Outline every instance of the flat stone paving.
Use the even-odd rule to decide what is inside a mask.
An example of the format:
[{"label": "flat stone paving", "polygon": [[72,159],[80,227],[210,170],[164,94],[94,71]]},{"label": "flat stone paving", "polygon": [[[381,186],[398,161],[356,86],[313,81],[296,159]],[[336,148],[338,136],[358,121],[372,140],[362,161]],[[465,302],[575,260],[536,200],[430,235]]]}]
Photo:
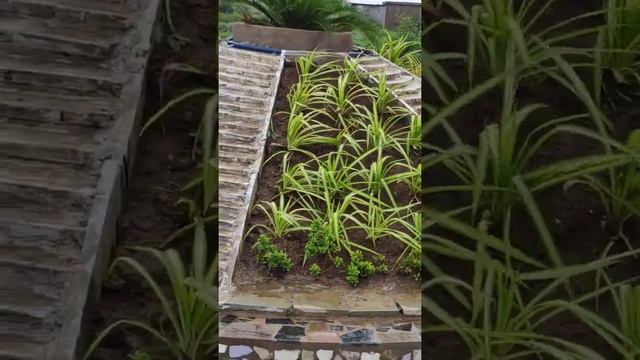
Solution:
[{"label": "flat stone paving", "polygon": [[222,316],[220,324],[220,335],[219,356],[224,359],[272,360],[276,359],[307,360],[337,360],[341,359],[372,360],[397,359],[406,360],[421,359],[420,318],[409,321],[401,319],[387,319],[382,323],[373,319],[359,320],[347,318],[337,319],[277,316],[271,317],[261,317],[259,313],[235,313]]},{"label": "flat stone paving", "polygon": [[73,360],[82,347],[80,338],[86,305],[96,298],[115,234],[115,222],[127,168],[133,161],[130,154],[137,136],[136,123],[141,106],[141,93],[152,31],[159,9],[159,0],[0,0],[0,360]]},{"label": "flat stone paving", "polygon": [[219,355],[221,359],[226,360],[236,359],[259,360],[422,360],[422,354],[420,349],[412,350],[403,350],[391,349],[371,351],[365,351],[356,349],[350,350],[338,350],[320,349],[316,350],[298,349],[290,349],[270,350],[258,346],[244,345],[231,345],[219,344]]}]

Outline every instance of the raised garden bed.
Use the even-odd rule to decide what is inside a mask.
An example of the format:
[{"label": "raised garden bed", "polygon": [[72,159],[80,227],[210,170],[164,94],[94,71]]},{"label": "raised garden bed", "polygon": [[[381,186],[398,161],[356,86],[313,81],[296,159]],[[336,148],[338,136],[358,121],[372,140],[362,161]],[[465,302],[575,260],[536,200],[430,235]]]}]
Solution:
[{"label": "raised garden bed", "polygon": [[[383,188],[378,198],[383,208],[389,209],[394,201],[397,208],[405,208],[388,217],[399,220],[392,225],[381,230],[389,232],[381,235],[373,245],[364,228],[367,221],[365,201],[354,202],[340,218],[340,223],[350,230],[333,232],[327,227],[326,206],[319,195],[306,196],[303,191],[281,191],[284,157],[288,168],[304,166],[312,174],[316,173],[318,166],[328,166],[326,159],[339,157],[344,163],[337,168],[354,179],[342,185],[354,187],[336,190],[330,201],[333,206],[357,196],[367,188],[365,179],[373,162],[386,157],[387,164],[398,163],[389,169],[388,177],[412,171],[416,174],[420,147],[405,144],[412,118],[391,101],[381,120],[390,134],[394,132],[402,151],[389,144],[383,146],[380,155],[374,150],[362,157],[362,161],[355,164],[351,172],[347,171],[347,159],[357,158],[359,151],[342,141],[342,155],[337,154],[339,145],[333,142],[344,127],[335,119],[336,109],[323,102],[312,104],[303,113],[315,113],[317,109],[325,109],[328,113],[318,113],[314,120],[322,129],[323,143],[303,145],[296,149],[288,142],[287,135],[292,103],[286,98],[300,82],[301,76],[295,65],[291,64],[284,67],[278,91],[270,135],[267,140],[265,158],[269,159],[262,168],[255,203],[266,207],[267,212],[254,208],[247,228],[252,230],[246,238],[233,283],[240,289],[262,281],[273,282],[290,289],[306,285],[330,288],[337,293],[344,291],[349,292],[356,283],[359,289],[380,289],[388,286],[417,294],[417,282],[409,275],[399,273],[401,268],[416,276],[420,276],[409,263],[413,255],[410,247],[390,234],[409,239],[419,245],[419,229],[416,234],[409,227],[414,219],[410,214],[419,210],[419,197],[415,183],[420,180],[409,177],[396,181],[389,180],[389,195]],[[300,217],[297,225],[304,228],[289,232],[283,236],[274,235],[270,223],[268,202],[274,201],[274,206],[279,206],[281,193],[284,203],[292,202],[288,213]],[[284,252],[291,259],[291,267],[287,272],[257,263],[259,246],[255,246],[261,233],[268,237],[272,245]],[[354,82],[346,87],[350,93],[357,92],[360,97],[350,96],[357,110],[348,105],[342,119],[354,118],[372,108],[372,97],[368,93],[377,91],[366,87],[361,88]],[[355,251],[360,251],[366,260],[379,269],[368,276],[351,277],[347,280],[348,267]],[[309,234],[315,217],[320,218],[313,226],[318,234],[328,230],[330,254],[310,255]],[[366,153],[367,149],[365,127],[353,121],[350,132]],[[321,83],[336,85],[340,72],[331,71]],[[384,261],[378,261],[376,255],[366,250],[357,250],[362,245],[383,256]],[[303,203],[312,204],[317,213],[303,210]],[[312,267],[320,270],[320,274],[312,274]],[[309,256],[305,261],[305,245]],[[338,257],[342,259],[343,266],[335,266],[341,262]],[[301,65],[307,59],[299,58]],[[404,227],[400,220],[408,221]],[[346,71],[342,66],[343,79]],[[395,119],[392,114],[401,114]],[[371,141],[369,146],[372,150],[374,146]],[[341,60],[333,65],[343,64]]]}]

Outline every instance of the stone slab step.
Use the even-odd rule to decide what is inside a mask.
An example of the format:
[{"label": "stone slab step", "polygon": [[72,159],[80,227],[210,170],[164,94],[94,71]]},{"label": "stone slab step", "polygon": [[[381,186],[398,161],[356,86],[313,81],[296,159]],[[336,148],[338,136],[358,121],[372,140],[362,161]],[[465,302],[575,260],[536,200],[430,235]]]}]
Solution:
[{"label": "stone slab step", "polygon": [[[246,193],[244,192],[237,194],[232,192],[228,189],[225,189],[226,194],[220,194],[219,197],[219,202],[220,202],[243,203],[245,199]],[[222,222],[223,217],[219,218]],[[233,219],[237,219],[234,216]]]},{"label": "stone slab step", "polygon": [[125,81],[124,77],[118,72],[100,67],[96,67],[94,64],[77,62],[73,64],[63,64],[51,62],[46,58],[37,58],[18,53],[14,53],[0,58],[0,84],[10,88],[16,85],[29,85],[33,91],[58,89],[68,94],[88,96],[119,97],[122,89],[122,85]]},{"label": "stone slab step", "polygon": [[413,82],[414,78],[412,76],[404,75],[406,76],[402,76],[387,80],[387,84],[393,87],[395,86],[399,86],[402,84],[408,84]]},{"label": "stone slab step", "polygon": [[222,96],[229,94],[242,94],[248,96],[259,98],[267,98],[271,92],[269,88],[257,88],[249,86],[244,86],[233,83],[220,83],[219,86],[219,95]]},{"label": "stone slab step", "polygon": [[228,47],[219,47],[219,56],[228,57],[235,59],[248,60],[254,63],[268,64],[269,65],[278,64],[279,60],[279,56],[275,55],[269,55],[252,51],[248,51],[230,48]]},{"label": "stone slab step", "polygon": [[219,65],[225,67],[229,65],[244,68],[248,68],[253,69],[257,71],[264,72],[275,72],[277,68],[278,64],[277,62],[259,63],[249,60],[245,58],[232,57],[219,53]]},{"label": "stone slab step", "polygon": [[46,125],[55,126],[77,125],[95,128],[105,128],[111,125],[115,119],[115,114],[119,106],[115,100],[93,97],[29,91],[21,91],[0,89],[0,124],[14,122],[24,124]]},{"label": "stone slab step", "polygon": [[376,56],[360,56],[360,57],[353,59],[363,64],[370,63],[377,63],[381,62],[381,61],[380,57]]},{"label": "stone slab step", "polygon": [[241,133],[231,132],[225,129],[226,130],[219,131],[219,138],[221,142],[227,140],[231,142],[251,142],[249,143],[255,142],[259,135],[258,132],[248,133]]},{"label": "stone slab step", "polygon": [[402,95],[412,93],[420,95],[421,93],[421,83],[418,81],[412,81],[401,87],[396,88],[393,92],[398,95]]},{"label": "stone slab step", "polygon": [[61,211],[68,208],[77,209],[81,211],[87,211],[91,200],[93,191],[91,189],[65,190],[54,190],[49,188],[37,186],[31,186],[4,180],[0,182],[0,203],[7,204],[14,204],[18,211],[22,206],[30,207],[55,208]]},{"label": "stone slab step", "polygon": [[14,223],[0,220],[0,263],[9,263],[26,264],[32,266],[39,266],[57,270],[70,270],[77,262],[84,239],[84,228],[66,228],[58,226],[40,226],[27,223]]},{"label": "stone slab step", "polygon": [[38,160],[78,165],[86,165],[90,163],[94,160],[94,153],[97,149],[99,142],[87,134],[79,131],[75,133],[64,131],[43,130],[35,127],[8,126],[4,126],[0,131],[0,154],[14,158]]},{"label": "stone slab step", "polygon": [[15,313],[23,313],[28,314],[33,317],[43,318],[48,314],[44,313],[49,310],[50,306],[58,302],[62,299],[64,293],[70,285],[69,280],[73,277],[71,273],[49,269],[45,269],[27,266],[17,266],[14,264],[0,263],[0,291],[3,295],[0,301],[0,309],[11,309]]},{"label": "stone slab step", "polygon": [[368,62],[360,63],[361,67],[368,72],[385,71],[392,68],[390,64],[388,62],[380,60],[381,61],[375,62]]},{"label": "stone slab step", "polygon": [[252,155],[246,153],[234,154],[230,154],[232,153],[226,154],[220,153],[219,155],[220,161],[224,161],[240,165],[249,166],[254,164],[256,160],[254,154]]},{"label": "stone slab step", "polygon": [[409,95],[411,96],[401,97],[399,98],[404,101],[406,103],[411,106],[421,106],[422,102],[422,100],[421,96]]},{"label": "stone slab step", "polygon": [[85,0],[0,0],[0,12],[4,12],[27,16],[46,18],[55,18],[68,21],[73,20],[80,22],[97,23],[103,26],[107,26],[116,27],[122,29],[127,22],[129,12],[135,10],[134,3],[125,1]]},{"label": "stone slab step", "polygon": [[87,221],[87,217],[85,213],[80,211],[66,209],[62,211],[58,208],[43,208],[23,207],[17,208],[13,205],[0,204],[0,217],[4,222],[21,223],[31,224],[35,226],[58,226],[72,228],[78,228],[86,226]]},{"label": "stone slab step", "polygon": [[225,92],[219,94],[219,98],[220,102],[232,103],[245,104],[263,108],[269,105],[269,98],[263,98],[243,95],[235,94],[230,94]]},{"label": "stone slab step", "polygon": [[62,164],[54,164],[36,161],[29,161],[14,159],[0,158],[0,184],[16,184],[38,188],[58,190],[63,191],[87,193],[91,191],[95,186],[97,182],[97,175],[85,170],[77,169],[73,167]]},{"label": "stone slab step", "polygon": [[247,176],[253,172],[245,166],[243,166],[232,164],[224,163],[226,164],[219,164],[219,170],[220,174],[229,174],[233,175],[235,174],[244,176],[249,177]]},{"label": "stone slab step", "polygon": [[252,86],[267,89],[271,87],[271,81],[264,79],[259,79],[251,78],[244,76],[226,74],[223,72],[219,72],[219,80],[222,81],[231,82],[242,85],[247,86]]},{"label": "stone slab step", "polygon": [[257,79],[269,81],[272,79],[272,72],[264,72],[255,70],[252,66],[245,67],[228,65],[220,68],[219,74],[224,74],[228,75],[248,77],[253,79]]},{"label": "stone slab step", "polygon": [[219,141],[220,149],[222,151],[232,151],[230,152],[239,151],[247,151],[255,153],[259,149],[261,148],[261,144],[255,144],[257,143],[252,141],[248,141],[245,139],[233,139],[226,137],[222,137]]},{"label": "stone slab step", "polygon": [[222,121],[221,122],[226,122],[234,124],[236,123],[241,124],[247,124],[247,126],[253,129],[260,129],[264,126],[263,123],[266,117],[266,114],[249,114],[221,108],[219,112],[219,115]]},{"label": "stone slab step", "polygon": [[120,41],[120,34],[96,31],[93,32],[71,27],[64,27],[54,21],[48,21],[30,18],[19,18],[5,15],[0,17],[0,43],[19,44],[22,48],[46,50],[53,53],[66,54],[83,58],[104,59],[111,55]]},{"label": "stone slab step", "polygon": [[45,359],[45,346],[54,340],[54,336],[56,329],[56,324],[48,324],[42,320],[24,315],[18,314],[0,312],[0,323],[4,324],[0,332],[0,359],[15,360],[28,360]]},{"label": "stone slab step", "polygon": [[240,113],[245,114],[257,115],[264,114],[264,107],[246,103],[238,102],[233,102],[229,100],[223,99],[219,99],[219,108],[225,111],[231,111]]}]

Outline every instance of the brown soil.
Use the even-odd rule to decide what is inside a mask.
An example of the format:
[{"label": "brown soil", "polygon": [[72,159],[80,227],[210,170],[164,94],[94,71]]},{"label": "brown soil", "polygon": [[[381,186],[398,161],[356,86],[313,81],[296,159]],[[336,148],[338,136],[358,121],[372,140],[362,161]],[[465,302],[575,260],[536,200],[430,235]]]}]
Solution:
[{"label": "brown soil", "polygon": [[[565,195],[560,185],[546,191],[537,193],[535,197],[565,263],[572,264],[584,263],[598,259],[609,242],[614,241],[611,231],[607,231],[605,211],[597,195],[583,187],[576,187]],[[569,114],[585,113],[586,109],[573,95],[552,80],[529,80],[520,85],[517,95],[518,104],[543,103],[549,105],[549,109],[536,115],[535,123],[539,124],[553,118]],[[495,121],[501,109],[501,93],[495,92],[483,96],[451,118],[454,127],[465,143],[477,144],[478,135],[485,125]],[[619,359],[618,355],[593,331],[570,315],[553,318],[541,328],[544,334],[576,342],[597,351],[606,359]],[[557,137],[538,152],[529,167],[533,168],[565,159],[602,152],[602,146],[571,134]],[[513,245],[533,257],[546,262],[546,252],[526,211],[519,207],[513,216],[511,233]],[[438,360],[468,359],[469,355],[464,343],[455,335],[439,333],[424,333],[423,339],[429,359]],[[614,125],[614,135],[623,142],[630,129],[636,128],[640,120],[640,102],[632,103],[612,99],[617,108],[607,107],[606,111]],[[590,1],[576,5],[577,1],[559,0],[541,19],[541,29],[579,13],[591,11],[599,6],[597,2]],[[452,193],[426,197],[422,201],[439,210],[453,209],[463,204],[469,204],[471,200],[467,196]],[[473,271],[469,263],[436,257],[435,261],[445,273],[470,281]],[[464,42],[451,43],[451,33],[443,29],[428,39],[432,51],[464,51]],[[638,275],[637,259],[630,258],[607,270],[614,280],[628,279]],[[424,178],[425,187],[459,182],[447,170],[440,168],[429,169],[430,176]],[[588,292],[594,288],[594,275],[590,274],[573,280],[573,288],[578,293]],[[460,313],[461,309],[452,306],[453,300],[435,288],[429,295],[451,313]],[[598,310],[589,302],[589,308],[614,323],[618,321],[611,305],[604,296]],[[635,248],[640,248],[640,221],[634,220],[627,224],[625,231]],[[448,64],[448,70],[454,79],[465,79],[464,64]],[[438,130],[422,141],[445,146],[447,136]],[[618,253],[628,250],[623,242],[617,239],[610,253]],[[590,46],[592,39],[582,38],[573,46]],[[593,128],[593,121],[587,120],[582,125]],[[527,295],[535,295],[538,288],[534,286]],[[435,321],[428,313],[422,321]],[[559,294],[560,298],[569,298],[564,294]]]},{"label": "brown soil", "polygon": [[[315,285],[331,287],[332,290],[353,289],[345,280],[346,270],[336,268],[328,257],[317,257],[310,260],[303,267],[304,247],[307,241],[307,233],[301,231],[290,234],[283,239],[275,239],[274,243],[289,255],[295,265],[289,273],[276,275],[282,278],[281,284],[292,286],[311,283]],[[286,143],[287,114],[282,114],[290,109],[287,97],[291,86],[298,82],[298,74],[295,65],[289,63],[283,70],[276,99],[271,131],[266,143],[265,160],[281,151]],[[417,289],[417,281],[394,271],[394,264],[404,250],[395,239],[381,238],[376,243],[374,250],[385,256],[389,272],[385,274],[374,274],[358,283],[357,289],[377,289],[391,283],[402,289]],[[255,254],[251,249],[262,229],[257,229],[246,237],[233,282],[245,284],[261,281],[269,281],[266,266],[257,264]],[[255,204],[265,201],[278,201],[279,192],[277,184],[282,175],[282,155],[277,155],[270,159],[262,168]],[[407,184],[397,184],[390,189],[399,207],[419,200],[417,194],[412,194]],[[269,224],[268,218],[260,211],[254,209],[250,215],[248,228],[258,224]],[[371,243],[362,231],[353,231],[348,235],[352,241],[371,247]],[[319,156],[335,151],[335,146],[311,146],[307,149]],[[316,261],[322,270],[322,275],[317,279],[311,276],[307,268]],[[308,156],[297,154],[292,157],[292,164],[308,161]],[[348,265],[349,257],[344,250],[340,255]],[[335,126],[332,119],[320,119],[330,126]],[[366,98],[356,100],[363,105],[369,105]],[[413,155],[416,162],[420,154],[414,153]],[[399,155],[389,152],[390,157]]]},{"label": "brown soil", "polygon": [[[152,127],[139,139],[134,171],[130,178],[119,222],[117,245],[113,256],[133,256],[151,269],[153,274],[163,283],[165,277],[159,266],[148,259],[142,258],[126,247],[135,246],[159,247],[169,235],[189,222],[186,208],[176,203],[182,195],[179,189],[195,175],[198,162],[192,158],[193,134],[199,123],[204,105],[203,99],[194,99],[175,108],[162,118],[159,125]],[[191,64],[210,73],[215,73],[215,27],[212,27],[215,4],[208,0],[182,0],[172,1],[174,22],[180,35],[184,36],[190,40],[182,49],[172,48],[165,37],[156,44],[148,66],[146,95],[143,122],[150,117],[171,99],[189,90],[203,86],[216,87],[211,79],[176,73],[165,77],[163,85],[159,83],[164,66],[174,62]],[[88,337],[93,338],[104,328],[118,320],[129,319],[141,321],[157,327],[165,318],[154,295],[138,274],[122,266],[112,276],[105,280],[101,299],[92,315],[92,330]],[[156,343],[147,333],[122,326],[105,339],[93,358],[100,360],[125,359],[128,354]],[[191,245],[187,238],[175,240],[172,246],[182,249]],[[172,359],[167,355],[152,353],[154,359]]]}]

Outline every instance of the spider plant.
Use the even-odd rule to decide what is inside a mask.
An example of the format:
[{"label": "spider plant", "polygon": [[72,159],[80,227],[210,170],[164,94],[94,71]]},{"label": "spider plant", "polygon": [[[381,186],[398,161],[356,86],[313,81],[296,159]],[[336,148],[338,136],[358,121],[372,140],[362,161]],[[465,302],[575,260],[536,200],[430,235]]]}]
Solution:
[{"label": "spider plant", "polygon": [[607,2],[606,9],[606,23],[599,33],[596,45],[596,92],[601,88],[602,77],[602,68],[611,71],[617,82],[628,82],[633,79],[640,85],[640,0],[612,0]]},{"label": "spider plant", "polygon": [[417,42],[407,40],[408,35],[402,35],[396,38],[393,37],[391,33],[385,31],[385,38],[377,44],[373,44],[377,53],[397,65],[408,70],[413,74],[417,76],[421,76],[422,68],[419,53],[419,45]]},{"label": "spider plant", "polygon": [[368,239],[372,242],[375,248],[377,240],[389,234],[389,228],[393,225],[393,221],[400,209],[393,208],[385,209],[371,197],[365,211],[356,212],[356,215],[360,215],[366,220],[362,221],[358,220],[357,224],[365,233]]},{"label": "spider plant", "polygon": [[[187,204],[189,218],[194,220],[168,236],[160,247],[165,247],[167,244],[194,229],[197,223],[196,219],[202,218],[208,224],[217,218],[215,202],[218,183],[217,168],[217,154],[216,150],[217,132],[216,126],[218,98],[217,89],[213,88],[198,88],[186,92],[171,100],[151,117],[142,127],[140,131],[140,137],[152,126],[158,123],[160,119],[176,106],[190,99],[205,96],[207,99],[201,120],[195,132],[192,154],[195,160],[198,149],[201,153],[200,164],[200,173],[180,189],[187,194],[179,199],[178,204]],[[181,63],[172,63],[165,66],[162,71],[160,93],[163,93],[163,81],[166,75],[171,72],[181,72],[208,78],[212,78],[211,74],[190,65]]]},{"label": "spider plant", "polygon": [[422,125],[421,117],[416,115],[410,115],[410,122],[408,130],[406,133],[406,141],[405,139],[406,147],[406,153],[409,154],[411,150],[421,149],[420,148],[422,144],[422,135],[421,131]]},{"label": "spider plant", "polygon": [[217,351],[218,320],[217,313],[216,284],[218,267],[217,259],[208,263],[207,241],[203,222],[199,221],[195,229],[191,264],[187,269],[176,250],[160,251],[152,248],[138,247],[134,249],[159,261],[168,276],[171,286],[171,298],[166,294],[148,270],[136,260],[130,257],[120,257],[115,259],[111,266],[109,273],[121,264],[129,266],[144,278],[160,302],[166,318],[171,327],[171,331],[165,331],[162,323],[157,328],[139,321],[127,320],[120,320],[110,325],[102,331],[90,345],[83,359],[88,360],[98,346],[114,329],[126,325],[146,331],[166,345],[175,359],[187,359],[191,360],[210,359]]},{"label": "spider plant", "polygon": [[590,51],[569,47],[554,47],[558,43],[582,36],[598,32],[597,28],[581,28],[577,30],[566,31],[559,35],[550,36],[554,31],[572,24],[579,20],[600,15],[603,11],[597,11],[579,15],[560,22],[541,31],[534,32],[533,27],[556,0],[532,0],[515,2],[511,0],[483,0],[482,4],[473,6],[469,12],[458,0],[443,0],[442,3],[447,4],[461,16],[463,20],[445,20],[444,22],[461,25],[467,28],[467,48],[465,57],[467,64],[467,80],[469,88],[473,88],[477,63],[480,62],[486,66],[493,77],[504,73],[507,62],[510,55],[507,47],[512,46],[516,49],[517,68],[528,71],[532,68],[539,68],[541,64],[552,57],[551,49],[576,54],[588,55]]},{"label": "spider plant", "polygon": [[[287,123],[287,133],[286,135],[288,151],[303,150],[303,147],[316,144],[336,145],[336,137],[331,135],[337,130],[315,119],[323,113],[318,110],[305,113],[292,110]],[[293,109],[297,108],[294,104]]]},{"label": "spider plant", "polygon": [[348,234],[349,230],[357,228],[357,225],[349,225],[349,222],[355,224],[359,223],[353,214],[353,207],[358,204],[363,204],[362,200],[358,198],[356,193],[349,193],[344,199],[334,200],[325,190],[324,198],[324,202],[327,230],[336,242],[338,251],[342,249],[346,250],[350,255],[354,248],[367,251],[376,255],[380,254],[362,245],[350,241]]},{"label": "spider plant", "polygon": [[391,183],[400,182],[405,182],[413,193],[419,196],[422,189],[421,181],[422,177],[422,164],[419,164],[416,166],[402,162],[398,162],[396,166],[405,170],[397,172],[390,176],[388,181]]},{"label": "spider plant", "polygon": [[354,173],[352,164],[349,160],[353,157],[346,152],[344,145],[340,145],[336,151],[317,159],[317,170],[313,171],[312,175],[315,180],[315,187],[317,190],[317,194],[323,194],[325,191],[330,197],[334,198],[343,193],[348,189],[352,188]]},{"label": "spider plant", "polygon": [[285,201],[285,196],[280,193],[278,202],[266,202],[256,205],[256,209],[262,212],[268,219],[269,225],[261,224],[257,224],[251,227],[247,232],[247,234],[251,233],[255,228],[263,228],[275,239],[281,239],[291,232],[298,231],[304,229],[303,224],[308,222],[307,218],[301,215],[301,209],[294,209],[295,202],[290,199]]},{"label": "spider plant", "polygon": [[[590,175],[577,179],[570,180],[564,184],[565,193],[572,187],[579,184],[585,185],[597,192],[605,208],[609,222],[617,232],[617,236],[623,239],[629,248],[632,249],[630,242],[624,233],[624,224],[633,216],[640,216],[640,174],[638,174],[638,162],[634,161],[627,164],[613,169],[613,177],[599,177],[594,175]],[[628,151],[638,154],[640,151],[640,130],[636,129],[629,134],[626,145]]]},{"label": "spider plant", "polygon": [[279,189],[280,193],[285,194],[292,191],[307,192],[314,191],[313,186],[314,180],[312,180],[308,164],[306,163],[298,163],[291,166],[289,154],[285,154],[283,158],[282,164],[283,171],[282,176],[279,180]]},{"label": "spider plant", "polygon": [[[432,90],[440,102],[445,103],[449,103],[449,92],[458,92],[458,87],[452,78],[447,73],[441,62],[447,60],[456,60],[465,59],[465,55],[457,53],[431,53],[423,49],[422,54],[422,62],[424,65],[422,76],[428,88]],[[427,104],[426,101],[422,104],[429,113],[433,113],[436,111],[433,104]]]},{"label": "spider plant", "polygon": [[624,347],[624,360],[632,360],[640,358],[640,286],[632,286],[627,284],[623,284],[619,288],[615,298],[616,308],[619,316],[620,330],[629,341]]},{"label": "spider plant", "polygon": [[530,61],[524,38],[523,30],[520,24],[526,14],[526,9],[535,1],[523,2],[519,12],[514,9],[513,0],[484,0],[482,5],[472,7],[469,20],[467,40],[468,81],[470,85],[474,83],[475,61],[478,56],[488,65],[492,75],[498,75],[505,71],[507,60],[507,47],[512,43],[518,44],[517,57],[526,64]]},{"label": "spider plant", "polygon": [[302,81],[293,85],[287,96],[288,101],[291,106],[291,114],[297,115],[301,112],[308,110],[321,103],[321,97],[324,93],[322,84],[315,81]]},{"label": "spider plant", "polygon": [[189,217],[194,220],[188,225],[182,227],[170,235],[160,247],[164,247],[173,240],[192,230],[198,225],[199,218],[207,224],[217,220],[217,208],[216,204],[218,187],[218,177],[216,137],[217,105],[217,96],[213,96],[207,103],[201,122],[199,131],[202,137],[201,146],[201,152],[202,152],[200,164],[201,173],[181,189],[182,193],[188,191],[192,193],[192,197],[183,197],[177,203],[186,203],[189,207]]},{"label": "spider plant", "polygon": [[353,116],[353,121],[357,123],[358,129],[365,132],[366,143],[366,149],[377,149],[381,150],[386,147],[392,146],[397,144],[397,133],[392,133],[392,125],[402,117],[396,116],[385,118],[384,114],[378,111],[378,101],[376,98],[373,102],[371,109],[363,106],[358,106]]},{"label": "spider plant", "polygon": [[296,60],[296,67],[298,72],[300,83],[327,81],[329,75],[338,71],[336,67],[336,62],[334,61],[321,62],[320,59],[321,53],[313,52],[305,56],[298,57]]},{"label": "spider plant", "polygon": [[[584,175],[593,174],[632,161],[630,154],[615,154],[608,152],[603,155],[589,156],[560,161],[531,171],[528,167],[528,163],[540,148],[558,133],[566,133],[587,137],[600,142],[607,148],[614,147],[624,151],[624,147],[602,133],[598,133],[570,123],[589,117],[582,114],[561,117],[547,121],[530,131],[522,143],[518,143],[522,126],[532,113],[543,108],[542,104],[533,104],[516,111],[514,102],[516,78],[514,49],[513,44],[509,46],[512,56],[508,57],[507,72],[504,81],[502,113],[498,124],[489,125],[481,133],[475,161],[467,152],[460,152],[457,161],[444,161],[468,186],[457,187],[459,190],[471,189],[473,199],[472,214],[473,222],[477,221],[481,202],[487,201],[495,224],[499,225],[504,221],[506,213],[518,198],[513,178],[518,175],[522,175],[529,187],[534,191],[539,191],[566,180],[579,178]],[[458,149],[464,146],[458,136],[449,125],[444,122],[442,124]],[[431,188],[428,192],[437,192],[445,189]]]},{"label": "spider plant", "polygon": [[327,84],[325,91],[326,94],[323,102],[325,106],[331,109],[330,111],[335,117],[336,122],[342,130],[351,128],[351,124],[347,120],[346,116],[355,109],[355,105],[354,101],[360,97],[366,96],[366,88],[360,85],[353,85],[349,75],[339,75],[336,85]]},{"label": "spider plant", "polygon": [[389,108],[392,101],[394,100],[392,92],[392,87],[387,84],[386,75],[382,72],[378,72],[375,78],[376,80],[376,86],[367,89],[369,89],[370,96],[374,103],[373,108],[378,114],[383,114],[391,110]]},{"label": "spider plant", "polygon": [[391,206],[395,207],[396,204],[393,193],[390,188],[390,186],[394,181],[398,181],[398,177],[392,176],[395,167],[397,167],[400,162],[399,160],[393,161],[390,156],[382,156],[382,157],[375,159],[368,167],[363,169],[359,172],[364,184],[365,184],[366,192],[378,199],[383,199],[382,194],[386,195],[385,200],[390,202]]},{"label": "spider plant", "polygon": [[[387,228],[387,233],[389,236],[398,240],[406,246],[403,252],[396,261],[396,266],[403,259],[407,252],[416,251],[421,252],[421,241],[423,228],[422,213],[418,211],[413,211],[417,204],[412,203],[405,207],[397,209],[400,212],[404,212],[407,214],[403,216],[398,216],[393,218],[393,224]],[[396,229],[394,225],[398,225],[405,231]]]},{"label": "spider plant", "polygon": [[[554,359],[604,359],[601,355],[581,345],[546,335],[540,331],[541,325],[563,312],[568,312],[596,330],[613,348],[621,348],[629,341],[604,319],[580,305],[608,291],[613,287],[605,287],[597,289],[570,300],[561,300],[553,297],[560,291],[559,287],[575,276],[601,270],[633,254],[628,252],[584,264],[547,268],[542,266],[511,246],[509,222],[505,222],[505,237],[501,239],[492,238],[482,227],[473,228],[454,219],[449,215],[425,209],[427,219],[452,231],[475,241],[475,250],[468,249],[433,234],[427,237],[439,246],[428,246],[429,250],[468,261],[473,264],[474,272],[472,281],[466,281],[446,275],[430,262],[426,265],[433,270],[434,277],[423,285],[423,291],[440,286],[447,288],[453,299],[466,310],[466,315],[459,317],[452,316],[434,300],[427,296],[423,297],[423,304],[429,315],[441,323],[427,326],[426,331],[452,331],[460,337],[474,359],[511,359],[526,358],[533,355]],[[515,270],[516,264],[523,261],[537,268],[521,272]],[[499,261],[490,254],[489,248],[497,250],[499,245],[504,259]],[[544,282],[544,286],[531,293],[528,286],[530,282]],[[550,233],[543,223],[536,223],[539,234]]]}]

